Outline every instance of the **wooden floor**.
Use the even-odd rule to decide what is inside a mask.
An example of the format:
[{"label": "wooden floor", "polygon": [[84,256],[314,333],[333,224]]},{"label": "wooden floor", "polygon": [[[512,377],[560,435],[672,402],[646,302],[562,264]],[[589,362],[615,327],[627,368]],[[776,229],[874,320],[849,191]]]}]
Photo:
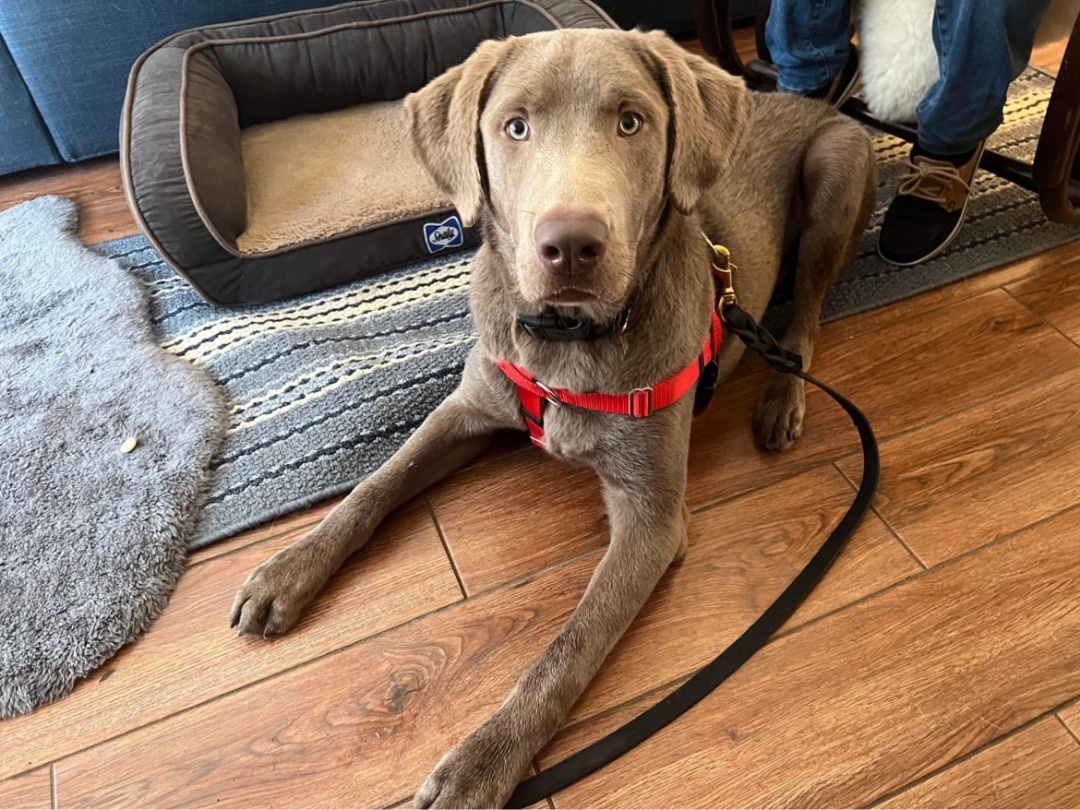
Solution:
[{"label": "wooden floor", "polygon": [[[875,509],[833,571],[777,639],[692,713],[616,763],[555,797],[553,806],[1080,806],[1080,248],[1078,243],[824,328],[814,370],[865,408],[882,439],[883,479]],[[344,571],[292,635],[269,642],[237,638],[226,626],[233,593],[251,567],[309,530],[333,503],[298,513],[194,554],[169,607],[148,633],[55,704],[0,726],[0,806],[391,806],[405,801],[442,753],[496,709],[518,674],[566,620],[604,549],[605,524],[597,483],[589,473],[564,468],[518,441],[506,441],[476,464],[399,511]],[[804,439],[788,455],[764,456],[752,443],[748,421],[762,373],[754,367],[719,394],[717,407],[695,426],[688,499],[694,514],[688,558],[668,575],[538,763],[543,767],[615,726],[673,687],[730,641],[782,588],[846,507],[858,474],[855,433],[835,406],[811,392]],[[121,197],[114,159],[79,167],[30,173],[0,181],[0,208],[42,193],[66,193],[83,203],[83,236],[90,243],[135,232]]]}]

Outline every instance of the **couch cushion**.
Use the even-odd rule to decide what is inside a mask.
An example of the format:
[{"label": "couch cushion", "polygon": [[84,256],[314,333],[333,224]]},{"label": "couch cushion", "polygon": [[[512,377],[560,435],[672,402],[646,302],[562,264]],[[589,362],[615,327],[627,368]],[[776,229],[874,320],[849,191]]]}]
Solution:
[{"label": "couch cushion", "polygon": [[[182,2],[149,2],[143,0],[1,0],[0,5],[0,32],[64,160],[74,161],[117,152],[120,116],[129,70],[140,54],[158,41],[178,31],[194,27],[279,13],[319,5],[318,0],[189,0]],[[2,96],[5,123],[0,125],[0,134],[4,134],[8,115],[6,96]]]},{"label": "couch cushion", "polygon": [[0,152],[0,175],[29,168],[60,162],[47,130],[43,124],[24,83],[2,40],[0,40],[0,143],[4,144]]}]

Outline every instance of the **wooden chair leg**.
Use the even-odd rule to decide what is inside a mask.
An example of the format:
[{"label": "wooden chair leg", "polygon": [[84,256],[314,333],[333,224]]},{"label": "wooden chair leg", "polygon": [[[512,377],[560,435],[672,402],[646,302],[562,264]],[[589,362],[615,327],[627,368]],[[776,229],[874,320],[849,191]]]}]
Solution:
[{"label": "wooden chair leg", "polygon": [[723,69],[735,75],[745,75],[744,65],[735,46],[730,17],[731,12],[730,0],[694,0],[693,7],[697,37],[704,51],[716,60]]},{"label": "wooden chair leg", "polygon": [[765,38],[765,29],[768,18],[771,11],[771,0],[757,0],[757,4],[755,18],[755,39],[758,58],[768,64],[772,65],[772,57],[767,45]]},{"label": "wooden chair leg", "polygon": [[1042,128],[1032,170],[1043,210],[1051,221],[1080,225],[1080,18],[1078,18],[1066,47]]},{"label": "wooden chair leg", "polygon": [[[744,77],[750,87],[756,90],[771,90],[775,88],[776,72],[773,66],[760,58],[744,63],[738,53],[734,40],[731,18],[731,0],[694,0],[694,13],[698,39],[704,51],[715,59],[722,68],[735,75]],[[770,0],[758,0],[757,14],[755,18],[756,34],[759,55],[768,53],[764,41],[764,24],[768,14]]]}]

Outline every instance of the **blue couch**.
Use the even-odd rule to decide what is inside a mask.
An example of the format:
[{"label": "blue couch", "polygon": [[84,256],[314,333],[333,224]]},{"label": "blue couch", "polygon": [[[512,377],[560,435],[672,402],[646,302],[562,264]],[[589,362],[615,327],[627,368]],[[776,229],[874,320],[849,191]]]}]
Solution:
[{"label": "blue couch", "polygon": [[[153,44],[183,29],[332,4],[331,0],[95,0],[0,0],[0,175],[34,167],[81,160],[117,152],[119,119],[129,70],[139,55]],[[622,27],[663,28],[676,35],[693,33],[692,0],[662,3],[651,0],[599,0]],[[736,6],[750,6],[754,0],[737,0]]]},{"label": "blue couch", "polygon": [[119,118],[129,70],[138,56],[150,46],[171,34],[187,28],[266,15],[327,4],[314,0],[0,0],[0,174],[67,161],[72,162],[117,152]]}]

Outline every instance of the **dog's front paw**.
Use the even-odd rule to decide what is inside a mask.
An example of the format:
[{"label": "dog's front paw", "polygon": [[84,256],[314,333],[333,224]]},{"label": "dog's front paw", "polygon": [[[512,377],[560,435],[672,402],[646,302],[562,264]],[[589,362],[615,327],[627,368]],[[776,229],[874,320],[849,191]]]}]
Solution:
[{"label": "dog's front paw", "polygon": [[805,394],[803,381],[797,377],[770,372],[761,392],[753,422],[755,435],[760,445],[766,449],[774,452],[788,449],[801,436],[805,411]]},{"label": "dog's front paw", "polygon": [[268,637],[285,633],[297,622],[303,610],[315,597],[327,579],[309,547],[288,547],[269,558],[250,573],[235,597],[231,611],[230,626],[236,628],[239,634]]},{"label": "dog's front paw", "polygon": [[476,808],[503,807],[509,798],[528,765],[530,754],[520,749],[520,741],[500,729],[501,724],[496,717],[471,734],[445,755],[421,786],[415,797],[415,808]]}]

